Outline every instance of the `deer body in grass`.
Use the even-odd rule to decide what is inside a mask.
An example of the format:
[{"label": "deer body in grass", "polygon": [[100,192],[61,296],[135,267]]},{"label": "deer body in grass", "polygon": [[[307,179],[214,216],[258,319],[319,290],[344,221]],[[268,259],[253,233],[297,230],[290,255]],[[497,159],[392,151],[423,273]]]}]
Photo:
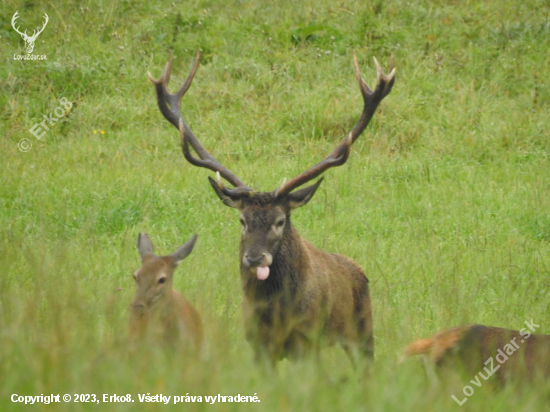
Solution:
[{"label": "deer body in grass", "polygon": [[464,325],[444,330],[437,333],[430,338],[417,340],[405,349],[405,357],[416,355],[423,356],[429,372],[433,372],[434,366],[439,373],[458,372],[465,372],[467,377],[474,376],[480,372],[483,379],[487,379],[494,375],[497,382],[502,383],[510,378],[517,379],[531,378],[540,375],[546,378],[550,377],[550,335],[532,334],[538,325],[525,321],[526,327],[519,331],[473,324]]},{"label": "deer body in grass", "polygon": [[138,248],[142,261],[142,265],[134,274],[136,285],[136,295],[130,307],[130,337],[135,341],[151,340],[178,345],[182,343],[192,350],[201,351],[203,336],[202,322],[198,313],[182,294],[173,289],[173,277],[176,267],[191,253],[198,235],[194,236],[174,253],[164,256],[155,255],[152,241],[147,234],[140,234],[138,240]]},{"label": "deer body in grass", "polygon": [[[170,93],[167,88],[172,66],[172,58],[167,64],[160,78],[156,80],[148,74],[156,89],[158,106],[165,118],[179,130],[184,157],[193,165],[207,168],[217,173],[217,181],[209,177],[213,189],[224,204],[240,211],[241,236],[239,256],[246,336],[252,345],[258,360],[266,359],[273,364],[284,356],[298,358],[310,353],[317,353],[321,342],[332,343],[339,342],[355,364],[358,359],[372,360],[374,349],[371,304],[367,277],[358,265],[345,256],[323,252],[299,235],[291,220],[291,211],[309,203],[323,179],[305,188],[297,189],[330,168],[345,163],[349,155],[351,146],[366,127],[380,102],[390,91],[394,82],[393,60],[391,73],[386,77],[377,62],[378,82],[374,91],[369,88],[360,75],[357,59],[354,54],[355,73],[364,99],[363,113],[354,128],[325,160],[271,192],[256,192],[243,183],[239,178],[210,155],[190,129],[181,115],[181,99],[190,86],[198,66],[200,55],[198,52],[192,70],[181,89],[175,94]],[[230,189],[222,184],[221,176],[235,187]],[[190,146],[198,156],[191,154]]]}]

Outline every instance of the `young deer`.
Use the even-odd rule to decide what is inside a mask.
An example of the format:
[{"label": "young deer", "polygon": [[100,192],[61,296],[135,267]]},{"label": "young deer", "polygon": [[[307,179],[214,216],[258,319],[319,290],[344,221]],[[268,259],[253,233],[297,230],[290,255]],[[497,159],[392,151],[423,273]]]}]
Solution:
[{"label": "young deer", "polygon": [[532,322],[524,322],[528,326],[518,331],[472,324],[460,326],[444,330],[427,339],[420,339],[408,346],[405,350],[405,357],[416,355],[423,355],[428,367],[435,365],[441,370],[462,371],[472,376],[479,374],[485,380],[494,374],[499,384],[510,378],[518,378],[533,377],[537,372],[546,377],[550,377],[550,335],[531,334],[538,326]]},{"label": "young deer", "polygon": [[197,352],[201,350],[203,338],[203,330],[201,318],[193,306],[180,293],[173,289],[173,275],[176,268],[192,251],[198,235],[195,235],[171,255],[157,256],[153,253],[153,243],[147,234],[140,233],[138,239],[138,248],[142,261],[142,265],[133,275],[137,286],[135,298],[131,305],[130,328],[130,335],[132,339],[151,339],[176,344],[183,341],[191,348]]},{"label": "young deer", "polygon": [[[354,363],[358,360],[372,360],[374,351],[371,306],[367,279],[362,269],[347,257],[321,251],[299,235],[291,222],[291,211],[308,203],[321,183],[322,178],[311,186],[293,191],[333,167],[343,165],[349,156],[351,146],[367,126],[380,102],[390,91],[394,83],[395,70],[391,61],[391,73],[386,77],[375,59],[378,76],[376,90],[371,90],[362,79],[355,54],[354,59],[355,74],[364,100],[363,113],[354,128],[325,160],[271,192],[256,192],[243,183],[239,178],[210,155],[188,127],[181,114],[181,100],[190,86],[198,66],[200,53],[197,53],[192,70],[184,84],[176,94],[171,94],[167,88],[172,66],[172,58],[167,64],[160,78],[156,80],[148,73],[150,79],[155,86],[159,109],[167,120],[179,129],[184,157],[193,165],[207,168],[217,173],[217,181],[209,178],[212,187],[224,204],[239,210],[242,233],[240,245],[240,265],[246,335],[254,349],[257,360],[266,359],[272,365],[286,355],[297,358],[309,353],[317,353],[321,341],[331,344],[339,342]],[[221,176],[233,185],[233,189],[225,187],[221,181]],[[199,157],[191,155],[189,144]]]}]

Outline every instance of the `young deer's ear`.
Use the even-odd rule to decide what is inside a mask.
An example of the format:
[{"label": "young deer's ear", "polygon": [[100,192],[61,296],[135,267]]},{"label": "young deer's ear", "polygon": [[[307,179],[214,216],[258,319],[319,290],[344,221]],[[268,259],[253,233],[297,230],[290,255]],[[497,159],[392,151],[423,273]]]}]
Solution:
[{"label": "young deer's ear", "polygon": [[191,253],[193,249],[198,236],[196,233],[191,239],[190,239],[176,251],[170,255],[173,259],[173,263],[175,267],[178,265]]},{"label": "young deer's ear", "polygon": [[210,183],[217,195],[223,202],[225,205],[230,207],[239,209],[241,205],[241,203],[240,196],[231,197],[223,192],[220,188],[216,180],[215,180],[209,176],[208,178]]},{"label": "young deer's ear", "polygon": [[153,243],[152,242],[147,233],[139,233],[138,238],[138,248],[142,261],[146,256],[151,255],[153,255],[154,249]]},{"label": "young deer's ear", "polygon": [[290,208],[293,209],[303,206],[309,202],[313,196],[323,180],[322,176],[315,184],[302,189],[297,190],[287,195],[287,199],[289,203]]}]

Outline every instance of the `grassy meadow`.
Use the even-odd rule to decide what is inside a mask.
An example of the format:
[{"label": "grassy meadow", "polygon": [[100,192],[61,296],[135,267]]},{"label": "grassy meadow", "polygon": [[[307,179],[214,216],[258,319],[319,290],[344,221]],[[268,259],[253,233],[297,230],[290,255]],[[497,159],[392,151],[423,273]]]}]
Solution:
[{"label": "grassy meadow", "polygon": [[[460,407],[450,396],[463,399],[462,384],[452,388],[432,385],[418,358],[397,366],[404,345],[447,327],[471,322],[520,330],[527,319],[541,325],[537,332],[550,334],[550,82],[550,0],[455,1],[231,1],[80,1],[4,0],[0,5],[0,320],[0,410],[118,410],[385,411],[539,411],[549,409],[550,384],[511,386],[496,390],[487,382]],[[268,192],[325,157],[355,124],[363,105],[353,72],[352,55],[356,50],[364,78],[372,87],[376,74],[373,55],[387,71],[393,53],[398,76],[395,85],[354,147],[346,165],[330,170],[312,202],[292,214],[298,231],[322,250],[348,255],[362,266],[370,280],[375,332],[375,373],[366,382],[357,377],[341,347],[325,348],[321,364],[280,362],[277,376],[267,376],[255,365],[243,332],[238,251],[240,228],[237,211],[223,206],[208,184],[209,171],[190,166],[182,155],[177,132],[159,113],[147,71],[157,78],[171,54],[175,55],[171,91],[184,82],[198,48],[204,51],[192,86],[183,100],[182,112],[194,132],[213,155],[254,189]],[[200,234],[195,249],[175,273],[175,287],[194,304],[203,317],[208,348],[206,359],[193,359],[152,346],[137,356],[128,356],[128,306],[134,295],[133,272],[141,265],[136,246],[138,232],[149,232],[159,253],[171,253],[194,233]],[[10,402],[11,395],[61,394],[132,395],[133,403],[61,403],[33,406]],[[167,405],[139,403],[138,394],[167,395],[257,395],[261,403],[188,403]],[[24,42],[11,26],[12,15],[18,10],[21,30],[39,27],[46,12],[50,21],[37,40],[33,54],[48,56],[46,61],[14,61],[14,55],[24,54]],[[29,130],[58,107],[63,96],[74,105],[39,141]],[[21,139],[29,139],[32,149],[21,151]]]}]

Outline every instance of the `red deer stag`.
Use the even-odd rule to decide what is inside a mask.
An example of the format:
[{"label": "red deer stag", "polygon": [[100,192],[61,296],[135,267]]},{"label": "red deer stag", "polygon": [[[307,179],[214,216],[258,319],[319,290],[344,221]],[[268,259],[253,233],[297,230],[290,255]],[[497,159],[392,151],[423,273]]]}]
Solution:
[{"label": "red deer stag", "polygon": [[485,380],[494,374],[497,382],[502,383],[509,378],[522,379],[526,377],[532,377],[539,373],[546,377],[550,377],[550,335],[531,334],[538,326],[531,321],[525,323],[527,327],[518,331],[473,324],[464,325],[444,330],[427,339],[421,339],[408,346],[405,350],[405,357],[416,355],[423,355],[429,366],[434,365],[443,371],[457,371],[464,372],[471,376],[478,374]]},{"label": "red deer stag", "polygon": [[[355,73],[364,101],[364,108],[360,119],[352,130],[326,159],[271,192],[255,192],[209,154],[187,125],[181,114],[181,100],[190,86],[198,66],[201,53],[197,53],[192,70],[180,90],[173,95],[167,88],[172,66],[172,57],[158,80],[147,74],[155,86],[159,109],[167,120],[179,129],[184,157],[193,165],[207,168],[217,173],[217,181],[209,177],[213,189],[225,205],[239,210],[242,233],[240,245],[240,267],[244,301],[243,305],[246,334],[255,351],[256,360],[266,359],[271,365],[284,356],[298,358],[308,353],[317,354],[321,339],[329,344],[340,343],[354,364],[361,359],[372,360],[374,351],[371,306],[367,279],[362,269],[347,257],[320,251],[299,235],[291,222],[291,211],[308,203],[321,183],[322,178],[309,187],[294,190],[320,175],[329,168],[344,164],[349,156],[351,146],[367,126],[380,102],[390,91],[394,83],[395,71],[392,58],[390,75],[385,75],[374,58],[378,74],[377,85],[373,92],[361,77],[355,53],[354,58]],[[235,188],[227,188],[222,184],[220,175]],[[189,151],[189,144],[199,157],[197,158]]]},{"label": "red deer stag", "polygon": [[180,293],[173,289],[173,275],[176,268],[191,252],[198,236],[194,236],[172,254],[165,256],[158,256],[154,254],[153,244],[148,235],[140,233],[138,239],[138,248],[142,261],[142,266],[133,275],[137,285],[135,298],[131,305],[130,328],[130,335],[133,340],[142,339],[152,339],[163,342],[175,344],[182,342],[196,352],[200,352],[202,347],[203,333],[202,321],[196,310]]}]

